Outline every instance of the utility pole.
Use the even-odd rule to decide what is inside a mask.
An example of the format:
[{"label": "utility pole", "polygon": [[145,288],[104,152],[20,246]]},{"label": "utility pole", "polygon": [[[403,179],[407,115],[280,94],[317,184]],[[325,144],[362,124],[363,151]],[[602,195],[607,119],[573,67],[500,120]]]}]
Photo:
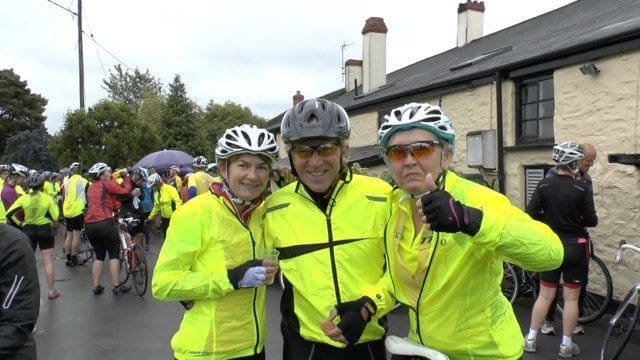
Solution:
[{"label": "utility pole", "polygon": [[83,50],[82,31],[82,0],[78,0],[78,8],[77,12],[78,26],[78,40],[79,74],[79,90],[80,106],[83,110],[85,107],[85,101],[84,78]]}]

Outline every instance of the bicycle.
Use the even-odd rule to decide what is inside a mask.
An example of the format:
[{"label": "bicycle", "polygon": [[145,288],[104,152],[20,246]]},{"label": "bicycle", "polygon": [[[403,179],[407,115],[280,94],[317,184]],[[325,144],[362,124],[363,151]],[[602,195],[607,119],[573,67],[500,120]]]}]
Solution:
[{"label": "bicycle", "polygon": [[140,220],[132,217],[118,218],[118,227],[121,244],[120,261],[122,274],[124,277],[120,284],[125,284],[131,275],[134,288],[137,294],[142,297],[146,292],[148,282],[147,261],[141,246],[133,241],[129,231],[131,228],[139,224]]},{"label": "bicycle", "polygon": [[87,235],[84,227],[81,231],[81,240],[78,251],[77,256],[77,265],[83,265],[90,261],[94,261],[94,251],[92,246]]},{"label": "bicycle", "polygon": [[[640,282],[630,289],[614,314],[609,320],[608,325],[601,348],[600,357],[601,360],[613,360],[618,359],[624,350],[637,324],[640,307]],[[622,260],[622,255],[625,250],[632,250],[640,254],[640,247],[628,244],[624,241],[621,241],[615,259],[619,264]]]},{"label": "bicycle", "polygon": [[524,296],[536,298],[539,291],[539,277],[537,273],[527,271],[515,265],[504,262],[503,265],[504,273],[501,285],[502,292],[512,305],[519,296]]},{"label": "bicycle", "polygon": [[392,335],[388,335],[385,340],[385,345],[388,352],[392,355],[408,356],[416,360],[422,359],[435,360],[447,360],[450,358],[443,353],[411,340],[405,337],[403,338]]},{"label": "bicycle", "polygon": [[[589,281],[587,285],[586,293],[580,316],[578,318],[578,323],[585,324],[593,321],[602,316],[611,300],[613,292],[613,285],[610,273],[604,262],[591,252],[591,263],[589,267]],[[539,287],[539,277],[536,273],[532,273],[521,269],[511,264],[504,263],[504,274],[501,286],[504,295],[513,304],[517,297],[523,294],[531,294],[535,300],[537,296]],[[558,300],[556,304],[557,311],[562,314],[563,309],[562,286],[559,286],[557,293]]]}]

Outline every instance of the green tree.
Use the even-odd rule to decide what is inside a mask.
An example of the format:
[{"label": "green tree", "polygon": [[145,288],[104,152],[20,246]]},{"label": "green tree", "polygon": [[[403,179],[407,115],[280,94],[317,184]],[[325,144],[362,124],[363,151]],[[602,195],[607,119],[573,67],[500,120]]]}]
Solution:
[{"label": "green tree", "polygon": [[103,80],[103,87],[109,94],[109,98],[116,101],[121,101],[132,109],[139,109],[143,102],[146,91],[156,94],[162,94],[162,83],[147,71],[142,72],[136,68],[131,73],[129,69],[123,70],[121,64],[114,65],[114,71],[110,70],[108,78]]},{"label": "green tree", "polygon": [[32,92],[27,86],[27,81],[20,81],[20,76],[14,73],[13,69],[4,69],[0,71],[0,154],[7,152],[13,153],[14,149],[6,149],[7,141],[12,137],[23,131],[36,130],[44,130],[44,122],[46,118],[44,114],[45,107],[48,101],[40,95]]},{"label": "green tree", "polygon": [[204,128],[201,115],[197,105],[188,98],[185,85],[181,80],[180,75],[175,75],[173,82],[169,86],[169,91],[162,115],[160,120],[159,133],[163,143],[164,148],[181,150],[196,156],[206,153],[207,148],[205,138]]},{"label": "green tree", "polygon": [[143,124],[149,128],[149,131],[146,135],[145,141],[146,141],[151,149],[159,150],[162,146],[162,142],[159,133],[160,120],[162,116],[166,99],[164,95],[154,93],[150,91],[146,91],[141,105],[137,112],[137,116]]},{"label": "green tree", "polygon": [[55,160],[49,150],[48,145],[51,139],[51,136],[43,127],[35,130],[22,131],[8,139],[7,148],[13,151],[4,154],[2,158],[2,163],[17,163],[22,164],[32,169],[54,171],[58,168]]},{"label": "green tree", "polygon": [[78,109],[73,112],[67,112],[63,126],[59,132],[54,135],[49,147],[52,153],[58,161],[61,166],[68,166],[73,162],[80,162],[86,167],[96,162],[101,155],[101,145],[100,143],[101,133],[97,123],[88,116],[86,111],[82,109]]},{"label": "green tree", "polygon": [[99,160],[103,161],[110,165],[118,168],[133,165],[145,155],[155,149],[153,144],[150,144],[147,140],[147,134],[152,132],[151,127],[147,124],[143,123],[124,103],[108,100],[103,100],[98,103],[89,109],[88,116],[97,126],[101,135],[98,140],[98,146],[101,148]]},{"label": "green tree", "polygon": [[261,127],[265,127],[266,120],[252,113],[250,108],[228,101],[223,104],[217,104],[210,100],[205,109],[203,116],[207,143],[212,144],[207,154],[213,160],[215,145],[226,129],[243,124],[252,124]]}]

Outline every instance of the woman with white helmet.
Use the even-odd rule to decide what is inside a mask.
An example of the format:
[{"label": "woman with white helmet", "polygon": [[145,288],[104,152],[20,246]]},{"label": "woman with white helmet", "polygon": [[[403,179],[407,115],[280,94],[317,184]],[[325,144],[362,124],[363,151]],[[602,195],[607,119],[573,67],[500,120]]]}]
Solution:
[{"label": "woman with white helmet", "polygon": [[265,311],[265,285],[272,281],[277,269],[276,261],[263,259],[261,255],[265,247],[260,238],[260,230],[262,194],[269,180],[269,171],[277,156],[278,149],[274,136],[266,130],[248,125],[241,125],[226,130],[218,142],[215,153],[223,183],[212,183],[207,192],[192,199],[174,213],[153,274],[152,289],[155,298],[167,301],[181,301],[186,309],[180,328],[170,342],[176,359],[265,359],[266,320]]},{"label": "woman with white helmet", "polygon": [[175,187],[167,184],[163,181],[159,174],[155,173],[149,175],[147,179],[147,183],[153,190],[153,206],[148,216],[147,220],[152,223],[153,223],[158,216],[161,222],[162,234],[166,237],[167,230],[172,216],[175,210],[182,205],[182,201]]},{"label": "woman with white helmet", "polygon": [[98,162],[91,167],[88,172],[95,180],[87,188],[87,210],[84,216],[84,224],[87,236],[94,249],[96,259],[92,264],[93,295],[101,295],[105,288],[101,284],[101,274],[107,252],[109,256],[109,272],[111,277],[112,291],[115,295],[121,294],[131,289],[120,282],[120,264],[119,260],[120,248],[119,234],[113,212],[117,209],[117,195],[126,195],[130,193],[132,184],[131,180],[125,170],[120,174],[124,180],[120,185],[111,177],[113,171],[106,163]]},{"label": "woman with white helmet", "polygon": [[562,260],[562,247],[556,235],[545,225],[532,219],[502,195],[488,188],[460,177],[451,169],[456,140],[452,122],[439,107],[426,104],[411,103],[392,110],[384,118],[379,131],[379,145],[397,185],[391,196],[392,207],[390,221],[386,229],[387,274],[383,281],[365,291],[383,313],[390,310],[396,301],[408,305],[410,325],[409,339],[444,353],[451,359],[518,359],[522,357],[523,341],[518,322],[510,304],[500,290],[504,260],[534,271],[554,269]]},{"label": "woman with white helmet", "polygon": [[563,280],[563,297],[564,301],[563,322],[563,336],[559,354],[560,357],[569,358],[579,353],[579,347],[573,342],[571,337],[579,315],[578,300],[580,291],[588,276],[588,234],[584,228],[596,226],[598,221],[594,205],[592,189],[590,183],[577,177],[581,161],[585,155],[583,147],[574,142],[566,142],[553,147],[552,159],[556,165],[557,173],[539,182],[525,211],[533,217],[540,219],[551,227],[560,238],[564,248],[564,258],[561,266],[550,271],[543,271],[540,276],[540,292],[533,308],[530,326],[525,342],[525,352],[536,352],[537,333],[551,304],[554,300],[561,276]]}]

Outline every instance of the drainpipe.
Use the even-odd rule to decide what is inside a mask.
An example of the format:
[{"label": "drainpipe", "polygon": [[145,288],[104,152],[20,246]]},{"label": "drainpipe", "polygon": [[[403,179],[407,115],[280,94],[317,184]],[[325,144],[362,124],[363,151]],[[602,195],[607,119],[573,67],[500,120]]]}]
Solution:
[{"label": "drainpipe", "polygon": [[504,132],[502,101],[502,78],[499,70],[495,73],[496,93],[496,100],[497,122],[497,152],[498,170],[499,192],[506,195],[505,184],[504,155]]}]

